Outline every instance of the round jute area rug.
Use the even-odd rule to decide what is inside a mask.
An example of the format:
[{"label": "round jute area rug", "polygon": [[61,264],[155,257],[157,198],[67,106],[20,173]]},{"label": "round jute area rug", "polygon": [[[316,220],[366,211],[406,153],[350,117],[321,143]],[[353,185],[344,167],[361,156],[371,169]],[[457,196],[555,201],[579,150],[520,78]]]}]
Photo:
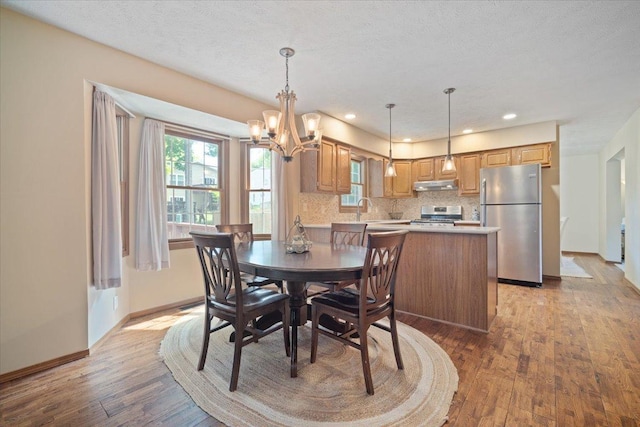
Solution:
[{"label": "round jute area rug", "polygon": [[231,328],[226,328],[211,335],[205,369],[196,371],[203,334],[203,311],[195,311],[170,328],[161,344],[160,353],[175,379],[202,409],[220,421],[230,426],[378,426],[400,425],[407,426],[440,426],[446,422],[449,408],[458,384],[457,370],[448,355],[435,343],[422,333],[402,323],[398,323],[399,334],[404,370],[397,370],[390,334],[375,327],[369,329],[369,348],[375,393],[372,397],[366,393],[359,351],[320,335],[317,361],[313,365],[309,363],[311,330],[308,326],[299,328],[298,359],[298,378],[290,378],[290,360],[285,354],[282,333],[278,331],[242,349],[238,389],[234,392],[228,392],[233,356],[233,344],[228,342]]}]

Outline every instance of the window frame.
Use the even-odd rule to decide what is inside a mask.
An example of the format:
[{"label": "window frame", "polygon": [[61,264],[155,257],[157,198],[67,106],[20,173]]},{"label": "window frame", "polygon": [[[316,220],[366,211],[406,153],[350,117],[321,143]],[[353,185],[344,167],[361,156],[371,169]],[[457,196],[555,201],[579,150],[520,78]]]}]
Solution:
[{"label": "window frame", "polygon": [[[349,186],[358,185],[362,185],[362,197],[367,197],[368,191],[368,184],[367,161],[367,157],[351,152],[350,165],[351,168],[352,162],[356,162],[360,163],[362,183],[357,183],[351,182]],[[357,206],[343,205],[342,200],[342,194],[339,197],[339,213],[357,213]],[[369,210],[369,203],[365,198],[362,202],[360,212],[366,214]],[[350,172],[350,178],[352,175],[351,170]]]},{"label": "window frame", "polygon": [[[266,192],[265,190],[251,190],[250,186],[251,160],[250,154],[252,149],[256,148],[270,150],[262,146],[254,146],[252,142],[248,140],[241,140],[241,157],[242,161],[241,170],[241,187],[242,191],[241,198],[241,219],[244,224],[250,222],[249,204],[249,200],[251,192],[259,191]],[[258,233],[254,233],[254,240],[271,240],[271,234]],[[273,203],[273,182],[269,191]]]},{"label": "window frame", "polygon": [[[227,166],[229,158],[229,137],[211,132],[165,122],[165,130],[164,134],[218,145],[218,186],[210,189],[219,193],[221,223],[228,223],[229,211],[228,192],[229,174]],[[168,239],[169,249],[172,250],[189,248],[193,248],[193,239],[189,236],[180,238]],[[167,176],[165,172],[165,192],[169,189],[202,190],[202,188],[184,185],[186,186],[171,185],[166,180]],[[166,163],[166,152],[163,164],[163,168]],[[169,215],[165,206],[165,215]],[[214,224],[210,226],[215,230]]]}]

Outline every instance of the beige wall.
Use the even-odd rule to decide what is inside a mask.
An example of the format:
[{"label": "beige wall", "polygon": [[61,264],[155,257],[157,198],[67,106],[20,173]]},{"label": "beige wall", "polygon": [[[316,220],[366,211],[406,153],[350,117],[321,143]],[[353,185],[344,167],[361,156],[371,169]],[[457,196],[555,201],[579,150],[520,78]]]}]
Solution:
[{"label": "beige wall", "polygon": [[[269,106],[142,60],[31,19],[0,7],[0,101],[1,110],[0,157],[1,189],[0,218],[2,225],[0,240],[0,373],[5,373],[87,349],[129,313],[188,299],[201,295],[201,278],[189,251],[171,251],[171,269],[156,273],[140,273],[132,269],[132,257],[125,258],[124,285],[117,290],[95,291],[90,285],[89,217],[90,172],[90,87],[87,80],[104,84],[242,122],[259,115]],[[131,164],[131,251],[135,251],[134,231],[137,154],[140,126],[132,129]],[[114,312],[112,304],[114,295],[119,295],[119,308]]]},{"label": "beige wall", "polygon": [[619,243],[619,220],[610,216],[619,214],[620,204],[611,205],[612,193],[620,195],[620,175],[607,177],[607,163],[615,161],[619,153],[624,153],[625,165],[625,196],[624,211],[620,214],[625,217],[626,227],[625,276],[636,288],[640,289],[640,109],[638,109],[599,154],[599,206],[600,210],[599,233],[599,253],[605,260],[620,261],[612,257],[611,245]]}]

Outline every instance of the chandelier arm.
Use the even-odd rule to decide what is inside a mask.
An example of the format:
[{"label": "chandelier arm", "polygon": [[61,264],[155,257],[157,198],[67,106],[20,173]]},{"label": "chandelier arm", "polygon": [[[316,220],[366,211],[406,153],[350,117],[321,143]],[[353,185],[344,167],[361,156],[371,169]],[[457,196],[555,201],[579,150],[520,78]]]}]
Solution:
[{"label": "chandelier arm", "polygon": [[[291,147],[294,149],[302,145],[297,129],[295,121],[295,112],[294,108],[296,99],[295,93],[291,90],[291,95],[289,101],[288,119],[287,120],[289,127],[290,131],[290,135],[293,139],[294,143],[294,147]],[[291,154],[293,156],[293,150]]]}]

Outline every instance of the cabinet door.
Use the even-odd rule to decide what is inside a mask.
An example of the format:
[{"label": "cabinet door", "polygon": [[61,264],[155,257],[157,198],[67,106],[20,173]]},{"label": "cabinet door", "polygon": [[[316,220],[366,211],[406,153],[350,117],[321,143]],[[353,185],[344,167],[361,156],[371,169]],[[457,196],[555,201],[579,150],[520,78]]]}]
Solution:
[{"label": "cabinet door", "polygon": [[482,154],[482,158],[481,167],[486,168],[506,166],[510,166],[512,164],[511,159],[511,149],[502,149],[498,150],[493,150],[486,152]]},{"label": "cabinet door", "polygon": [[479,179],[479,171],[481,162],[480,158],[480,154],[471,154],[467,155],[463,155],[459,156],[460,170],[458,174],[459,180],[459,195],[468,195],[479,194],[480,190]]},{"label": "cabinet door", "polygon": [[369,189],[368,197],[385,197],[384,189],[383,162],[382,160],[376,160],[371,158],[367,159],[368,173],[368,191]]},{"label": "cabinet door", "polygon": [[442,169],[445,160],[445,156],[441,157],[435,158],[435,180],[442,180],[453,179],[457,178],[457,170],[459,167],[459,160],[457,156],[453,156],[455,167],[456,165],[456,171],[449,171],[443,172]]},{"label": "cabinet door", "polygon": [[318,155],[318,163],[317,190],[325,192],[335,192],[336,168],[336,159],[335,161],[336,144],[323,140],[320,147]]},{"label": "cabinet door", "polygon": [[[396,177],[384,177],[384,197],[401,198],[414,197],[412,169],[412,162],[409,160],[394,160],[394,163],[397,175]],[[385,172],[388,164],[388,160],[384,159],[383,164]]]},{"label": "cabinet door", "polygon": [[426,159],[420,159],[413,162],[412,167],[414,171],[414,181],[427,181],[435,179],[435,173],[434,166],[435,162],[434,158],[428,158]]},{"label": "cabinet door", "polygon": [[413,186],[413,182],[411,170],[412,166],[412,162],[409,160],[403,160],[399,161],[394,161],[395,164],[397,176],[393,178],[393,197],[414,197]]},{"label": "cabinet door", "polygon": [[533,164],[540,163],[542,167],[547,167],[551,165],[551,144],[547,143],[543,144],[540,144],[528,146],[517,147],[512,149],[513,164]]},{"label": "cabinet door", "polygon": [[351,155],[350,148],[340,145],[336,145],[336,169],[337,173],[336,193],[341,194],[349,194],[351,191]]}]

